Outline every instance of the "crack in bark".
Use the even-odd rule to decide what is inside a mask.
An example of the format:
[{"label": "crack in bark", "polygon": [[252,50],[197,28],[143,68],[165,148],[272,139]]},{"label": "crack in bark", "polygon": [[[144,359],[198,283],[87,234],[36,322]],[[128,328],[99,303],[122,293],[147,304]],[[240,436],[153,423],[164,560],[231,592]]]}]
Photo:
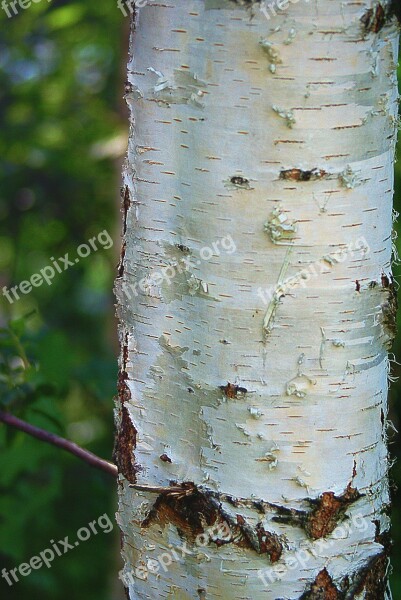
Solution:
[{"label": "crack in bark", "polygon": [[126,185],[125,187],[121,188],[121,194],[123,210],[123,235],[125,235],[127,230],[127,215],[131,204],[130,193],[129,187]]},{"label": "crack in bark", "polygon": [[124,263],[126,250],[126,244],[125,240],[122,244],[121,249],[120,258],[118,266],[118,278],[122,278],[124,274],[125,267]]},{"label": "crack in bark", "polygon": [[[247,522],[242,515],[237,514],[235,519],[224,511],[219,500],[215,498],[212,492],[203,492],[190,482],[181,483],[182,493],[175,488],[172,492],[166,491],[159,495],[147,516],[141,523],[141,527],[146,528],[155,523],[164,527],[168,524],[174,525],[180,535],[195,543],[196,537],[212,531],[213,535],[208,541],[220,546],[232,543],[241,548],[251,549],[258,554],[267,554],[273,564],[279,560],[283,551],[283,544],[280,538],[276,533],[267,531],[260,521],[254,528]],[[220,534],[224,531],[224,536]]]},{"label": "crack in bark", "polygon": [[[120,193],[122,201],[123,217],[123,236],[125,236],[127,231],[127,217],[129,208],[131,204],[130,193],[129,187],[126,185],[120,189]],[[125,267],[124,263],[126,250],[126,244],[125,240],[123,240],[121,248],[119,263],[117,268],[118,272],[118,277],[122,278],[124,274]]]}]

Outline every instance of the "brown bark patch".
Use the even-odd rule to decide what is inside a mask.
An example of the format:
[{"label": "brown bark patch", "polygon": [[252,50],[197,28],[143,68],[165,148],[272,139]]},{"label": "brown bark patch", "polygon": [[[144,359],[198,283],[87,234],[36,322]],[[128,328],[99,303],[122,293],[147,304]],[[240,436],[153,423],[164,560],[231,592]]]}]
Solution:
[{"label": "brown bark patch", "polygon": [[133,424],[126,405],[131,399],[131,393],[127,384],[128,376],[126,369],[128,361],[128,333],[125,336],[121,357],[122,362],[121,369],[118,375],[117,391],[118,407],[119,414],[118,415],[117,430],[115,438],[115,443],[113,451],[113,459],[120,473],[131,483],[135,483],[137,467],[135,461],[133,452],[136,446],[136,439],[137,431]]},{"label": "brown bark patch", "polygon": [[226,386],[220,386],[220,389],[224,392],[225,396],[231,399],[237,398],[238,394],[246,394],[248,390],[246,388],[235,385],[228,382]]},{"label": "brown bark patch", "polygon": [[280,179],[284,180],[295,181],[300,181],[304,182],[322,179],[328,175],[327,172],[321,169],[304,170],[293,168],[294,169],[282,170],[280,173]]},{"label": "brown bark patch", "polygon": [[326,569],[323,569],[317,576],[315,580],[312,584],[309,590],[304,593],[300,598],[300,600],[343,600],[345,596],[335,585],[332,579]]},{"label": "brown bark patch", "polygon": [[320,539],[332,533],[338,524],[342,520],[347,509],[350,505],[359,499],[362,495],[349,484],[344,492],[341,496],[337,496],[332,492],[325,492],[317,499],[308,499],[307,502],[313,507],[311,511],[305,511],[273,505],[278,514],[273,517],[273,521],[303,528],[307,534],[312,539]]},{"label": "brown bark patch", "polygon": [[272,563],[277,562],[281,558],[283,550],[283,546],[278,535],[274,533],[265,530],[261,523],[258,523],[256,527],[256,531],[259,543],[260,551],[261,554],[268,554]]},{"label": "brown bark patch", "polygon": [[[130,193],[128,186],[121,187],[120,193],[122,201],[123,219],[123,236],[125,236],[127,229],[127,217],[129,208],[131,204]],[[126,243],[127,242],[123,241],[121,248],[119,264],[118,265],[118,276],[119,278],[123,277],[124,273],[124,262],[126,251]]]},{"label": "brown bark patch", "polygon": [[312,501],[317,505],[309,515],[306,521],[305,530],[312,539],[319,539],[325,537],[334,531],[339,521],[343,516],[349,506],[361,497],[361,494],[349,484],[343,495],[337,496],[332,492],[324,492],[317,501]]},{"label": "brown bark patch", "polygon": [[176,527],[180,534],[193,541],[199,535],[205,532],[205,527],[210,527],[217,522],[219,516],[217,508],[206,495],[201,493],[193,484],[188,482],[182,485],[182,492],[176,491],[171,492],[167,491],[159,495],[146,519],[142,523],[142,527],[147,527],[154,522],[158,523],[163,527],[170,523]]},{"label": "brown bark patch", "polygon": [[118,427],[113,455],[114,461],[118,468],[118,471],[131,483],[135,483],[136,479],[136,469],[133,451],[134,451],[136,444],[136,436],[137,432],[131,420],[128,410],[124,405],[120,409],[120,423]]}]

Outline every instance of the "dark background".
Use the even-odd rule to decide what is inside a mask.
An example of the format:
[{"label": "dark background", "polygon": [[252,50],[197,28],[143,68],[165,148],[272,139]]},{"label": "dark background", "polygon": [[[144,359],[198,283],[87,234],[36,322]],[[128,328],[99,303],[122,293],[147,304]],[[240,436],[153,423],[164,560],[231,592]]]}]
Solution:
[{"label": "dark background", "polygon": [[[127,115],[123,99],[129,23],[113,1],[93,0],[74,2],[42,0],[11,18],[0,8],[0,404],[25,420],[71,439],[110,460],[113,446],[113,403],[117,374],[117,344],[112,291],[119,251],[119,175],[127,137]],[[50,540],[76,539],[77,530],[106,512],[112,519],[116,509],[116,485],[108,475],[92,470],[70,455],[0,425],[0,568],[12,569],[50,546]],[[11,588],[0,578],[0,597],[15,600],[122,600],[122,586],[116,578],[121,566],[117,525],[111,534],[100,533],[54,562],[52,567],[39,569]],[[43,285],[11,305],[1,294],[1,287],[16,285],[67,252],[76,257],[77,247],[106,229],[116,242],[110,250],[100,249],[53,279],[52,286]],[[392,585],[395,599],[401,598],[401,506],[397,485],[401,480],[401,462],[392,467],[394,562]],[[401,383],[394,382],[391,391],[391,422],[399,428]],[[392,455],[395,459],[401,452],[400,438],[389,429]],[[396,209],[401,207],[401,166],[397,165]],[[401,358],[401,337],[395,343],[395,355]],[[399,366],[393,362],[393,376],[401,374]],[[400,267],[394,266],[398,281],[401,276]]]}]

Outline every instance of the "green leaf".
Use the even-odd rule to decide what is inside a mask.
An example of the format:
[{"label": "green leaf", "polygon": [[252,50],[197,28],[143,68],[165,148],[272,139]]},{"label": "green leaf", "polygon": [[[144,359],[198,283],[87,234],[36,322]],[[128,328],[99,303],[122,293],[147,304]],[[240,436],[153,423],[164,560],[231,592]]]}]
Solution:
[{"label": "green leaf", "polygon": [[46,20],[48,25],[51,29],[56,30],[71,26],[77,24],[82,18],[85,13],[85,7],[81,4],[72,4],[51,11],[48,15]]}]

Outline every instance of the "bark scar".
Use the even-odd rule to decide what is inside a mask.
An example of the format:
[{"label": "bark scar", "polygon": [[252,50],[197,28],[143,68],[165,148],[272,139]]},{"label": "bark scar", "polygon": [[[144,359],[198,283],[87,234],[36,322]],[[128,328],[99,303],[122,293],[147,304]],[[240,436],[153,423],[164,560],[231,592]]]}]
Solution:
[{"label": "bark scar", "polygon": [[137,431],[133,424],[126,404],[131,400],[131,393],[127,384],[128,374],[126,370],[128,359],[128,334],[126,334],[122,350],[122,363],[118,378],[117,389],[118,393],[117,397],[118,401],[117,407],[118,411],[118,423],[116,437],[113,452],[113,459],[118,468],[118,471],[131,483],[135,483],[138,467],[136,466],[133,452],[136,446],[136,439]]},{"label": "bark scar", "polygon": [[308,503],[313,507],[310,512],[280,507],[280,514],[273,517],[273,521],[289,524],[302,527],[310,538],[315,540],[326,537],[331,534],[344,517],[346,510],[363,495],[349,484],[344,492],[341,496],[337,496],[332,492],[325,492],[317,499],[308,499]]},{"label": "bark scar", "polygon": [[186,482],[180,485],[181,489],[175,486],[171,492],[167,488],[158,496],[146,518],[142,521],[141,525],[144,529],[155,523],[164,527],[169,524],[174,525],[181,536],[194,543],[198,535],[209,534],[209,542],[220,546],[232,543],[238,547],[250,549],[259,554],[264,554],[268,555],[272,563],[277,562],[281,557],[283,550],[283,542],[277,534],[266,530],[261,522],[254,527],[248,523],[242,515],[237,514],[235,518],[225,512],[218,499],[211,492],[200,490],[191,482]]}]

